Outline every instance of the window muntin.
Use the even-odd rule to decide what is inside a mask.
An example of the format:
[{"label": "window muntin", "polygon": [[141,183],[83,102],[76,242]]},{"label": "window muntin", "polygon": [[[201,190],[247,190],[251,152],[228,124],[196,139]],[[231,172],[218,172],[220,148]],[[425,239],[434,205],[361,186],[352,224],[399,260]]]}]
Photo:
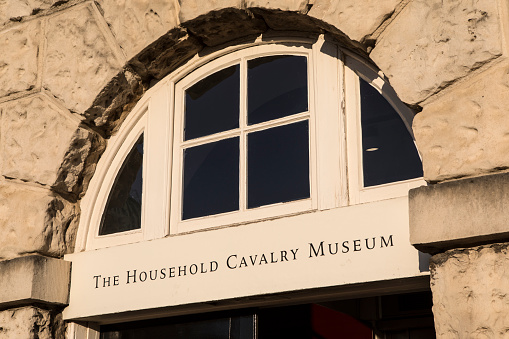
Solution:
[{"label": "window muntin", "polygon": [[[310,199],[309,126],[308,55],[279,54],[267,56],[254,56],[233,60],[231,65],[202,76],[191,74],[176,85],[177,104],[183,96],[183,106],[176,105],[175,116],[184,115],[179,125],[175,124],[177,142],[174,151],[174,163],[181,163],[180,183],[175,180],[177,173],[173,172],[174,192],[177,185],[180,189],[179,211],[174,207],[172,220],[177,223],[198,218],[229,213],[244,214],[247,210],[274,204]],[[192,139],[188,139],[188,104],[190,95],[197,92],[196,87],[201,89],[200,94],[204,97],[210,89],[219,97],[228,97],[239,106],[237,113],[237,122],[232,119],[220,129],[213,129]],[[267,171],[261,163],[269,157],[276,157],[281,165],[286,157],[288,168],[298,165],[301,183],[291,182],[292,176]],[[224,104],[220,102],[217,106],[211,105],[201,106],[202,112],[193,115],[218,115],[222,121]],[[296,152],[289,147],[294,132],[300,134],[297,138],[301,152]],[[264,136],[271,137],[273,144],[270,148],[260,139]],[[276,192],[275,187],[290,188],[295,192]],[[267,187],[266,182],[278,182],[279,186]],[[233,79],[228,86],[221,86],[225,79]],[[272,153],[258,151],[264,147]]]}]

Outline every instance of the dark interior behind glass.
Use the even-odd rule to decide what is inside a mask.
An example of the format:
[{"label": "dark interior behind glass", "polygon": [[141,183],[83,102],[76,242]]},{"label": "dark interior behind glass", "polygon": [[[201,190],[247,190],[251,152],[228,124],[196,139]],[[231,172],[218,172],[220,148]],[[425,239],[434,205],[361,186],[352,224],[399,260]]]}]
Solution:
[{"label": "dark interior behind glass", "polygon": [[416,148],[413,139],[399,115],[386,99],[374,88],[364,80],[360,79],[361,111],[364,187],[372,186],[416,178],[423,177],[422,164]]},{"label": "dark interior behind glass", "polygon": [[142,181],[143,163],[143,135],[141,135],[126,158],[117,176],[110,192],[102,218],[99,230],[99,235],[104,235],[137,229],[141,228]]}]

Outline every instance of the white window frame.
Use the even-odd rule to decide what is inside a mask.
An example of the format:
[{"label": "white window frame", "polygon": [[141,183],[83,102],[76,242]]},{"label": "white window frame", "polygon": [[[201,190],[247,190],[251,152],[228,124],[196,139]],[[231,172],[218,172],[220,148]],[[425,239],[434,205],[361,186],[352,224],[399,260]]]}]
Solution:
[{"label": "white window frame", "polygon": [[[309,65],[313,64],[311,46],[289,46],[283,45],[262,45],[235,52],[206,64],[176,84],[175,97],[175,124],[173,157],[172,194],[172,203],[170,229],[170,233],[175,234],[194,231],[202,229],[249,222],[282,215],[288,215],[316,209],[316,161],[315,156],[311,150],[316,148],[314,119],[315,115],[314,93],[310,90],[315,81],[313,69]],[[309,168],[310,192],[310,198],[284,203],[279,203],[247,210],[246,191],[246,165],[247,153],[245,140],[247,133],[306,120],[309,122],[309,154],[310,164]],[[182,182],[183,172],[182,149],[200,143],[203,139],[208,143],[223,139],[227,137],[240,136],[240,164],[239,189],[240,210],[185,220],[181,220],[182,203]],[[247,69],[246,71],[247,60],[274,55],[291,55],[304,56],[308,59],[308,111],[261,123],[248,127],[245,120]],[[215,72],[236,64],[240,64],[240,77],[241,81],[240,94],[240,126],[236,129],[186,141],[183,140],[184,121],[183,117],[185,90]]]},{"label": "white window frame", "polygon": [[[366,188],[362,186],[362,151],[360,118],[359,75],[368,81],[394,105],[411,132],[412,111],[398,101],[396,95],[385,83],[383,75],[370,68],[357,56],[328,41],[321,35],[319,39],[297,38],[259,38],[254,42],[223,48],[204,57],[197,56],[161,81],[148,91],[135,107],[115,136],[110,138],[106,151],[99,161],[96,172],[82,201],[82,215],[78,231],[76,251],[81,251],[185,234],[191,232],[256,222],[302,213],[307,213],[408,195],[408,188],[424,185],[422,178]],[[250,210],[216,215],[181,221],[181,165],[177,155],[180,151],[180,143],[173,140],[181,137],[183,90],[187,86],[218,70],[233,64],[236,60],[271,55],[275,54],[306,55],[308,59],[309,122],[310,172],[310,199],[261,207]],[[144,133],[143,186],[141,229],[102,236],[97,236],[103,211],[112,185],[125,158],[141,133]],[[291,116],[282,119],[292,120]]]}]

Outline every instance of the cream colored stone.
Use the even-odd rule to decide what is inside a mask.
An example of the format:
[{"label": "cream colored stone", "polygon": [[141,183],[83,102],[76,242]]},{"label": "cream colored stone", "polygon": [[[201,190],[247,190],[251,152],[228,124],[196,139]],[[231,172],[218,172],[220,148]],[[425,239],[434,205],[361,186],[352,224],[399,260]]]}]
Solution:
[{"label": "cream colored stone", "polygon": [[[105,135],[109,135],[115,127],[119,125],[123,119],[145,90],[141,77],[129,67],[126,67],[114,77],[111,80],[101,91],[94,101],[91,107],[85,113],[85,123],[98,127],[103,130]],[[139,59],[134,59],[133,62]],[[147,71],[143,70],[144,74]]]},{"label": "cream colored stone", "polygon": [[38,73],[38,65],[40,42],[42,35],[40,22],[35,20],[0,33],[0,44],[1,48],[0,59],[0,97],[34,88],[36,85]]},{"label": "cream colored stone", "polygon": [[0,311],[0,337],[3,339],[53,339],[52,330],[51,313],[52,312],[35,307],[22,307],[24,308],[19,308]]},{"label": "cream colored stone", "polygon": [[82,128],[77,128],[74,132],[69,143],[65,144],[67,148],[65,156],[61,162],[56,181],[52,185],[55,191],[63,193],[71,193],[74,199],[83,195],[86,191],[89,181],[94,173],[96,164],[105,147],[105,140],[97,134]]},{"label": "cream colored stone", "polygon": [[38,253],[53,256],[61,256],[74,246],[70,243],[65,239],[73,240],[74,235],[66,232],[75,231],[79,210],[78,206],[56,196],[49,191],[41,188],[33,188],[25,185],[0,181],[0,229],[2,233],[0,240],[0,258],[9,259],[27,253]]},{"label": "cream colored stone", "polygon": [[38,255],[31,255],[10,260],[0,261],[0,286],[9,287],[0,289],[0,306],[3,308],[23,305],[34,302],[51,306],[59,305],[60,306],[67,305],[69,294],[70,270],[71,266],[70,262],[59,259],[46,257]]},{"label": "cream colored stone", "polygon": [[433,295],[433,309],[437,338],[507,338],[509,326],[509,273],[509,261],[508,244],[504,243],[459,250],[452,250],[431,258],[431,287]]},{"label": "cream colored stone", "polygon": [[91,104],[100,91],[121,68],[121,62],[116,59],[112,49],[108,44],[97,23],[92,13],[92,7],[85,7],[71,8],[59,15],[50,18],[46,27],[47,53],[44,63],[44,71],[43,86],[65,103],[66,107],[75,112],[83,113]]},{"label": "cream colored stone", "polygon": [[98,3],[108,24],[128,59],[130,59],[149,44],[170,30],[178,25],[178,14],[175,5],[175,1],[163,0],[146,1],[130,0],[98,0]]},{"label": "cream colored stone", "polygon": [[0,0],[0,25],[4,24],[10,21],[11,18],[18,18],[27,16],[31,15],[35,11],[49,8],[53,4],[58,0],[15,0],[17,1],[9,0]]},{"label": "cream colored stone", "polygon": [[422,156],[425,179],[429,181],[440,181],[461,176],[474,175],[491,172],[497,169],[509,167],[509,116],[506,111],[509,106],[509,64],[501,64],[487,72],[480,74],[467,83],[461,84],[455,88],[450,90],[437,100],[425,106],[422,112],[416,115],[413,125],[417,146]]},{"label": "cream colored stone", "polygon": [[57,178],[57,173],[78,124],[63,116],[64,112],[62,112],[41,95],[30,97],[7,102],[0,106],[0,120],[3,131],[1,147],[2,161],[1,173],[5,176],[48,185],[54,184]]},{"label": "cream colored stone", "polygon": [[250,12],[233,8],[229,8],[221,10],[208,12],[207,15],[202,15],[193,20],[187,22],[183,22],[183,26],[196,36],[202,39],[205,44],[209,46],[215,46],[240,38],[252,35],[258,35],[267,30],[267,27],[263,19],[255,16]]},{"label": "cream colored stone", "polygon": [[354,0],[315,0],[313,5],[308,15],[314,18],[322,20],[334,26],[350,37],[353,40],[360,41],[365,37],[371,34],[392,14],[396,7],[402,0],[386,0],[382,1],[376,0],[366,0],[362,1]]},{"label": "cream colored stone", "polygon": [[502,54],[501,12],[499,12],[498,1],[488,0],[468,0],[452,1],[432,0],[414,0],[407,5],[382,34],[370,55],[375,62],[388,77],[397,93],[404,102],[411,104],[419,103],[438,91]]},{"label": "cream colored stone", "polygon": [[423,186],[409,191],[409,212],[410,242],[418,249],[424,252],[436,253],[452,248],[473,246],[489,242],[498,242],[509,238],[509,185],[509,172],[451,181],[439,184]]},{"label": "cream colored stone", "polygon": [[246,7],[249,8],[253,7],[260,8],[277,10],[290,11],[306,12],[308,6],[309,0],[246,0]]},{"label": "cream colored stone", "polygon": [[178,0],[180,5],[179,16],[181,23],[194,19],[211,11],[216,11],[221,10],[227,8],[235,8],[239,9],[243,7],[242,4],[243,0],[209,0],[205,1],[201,0]]}]

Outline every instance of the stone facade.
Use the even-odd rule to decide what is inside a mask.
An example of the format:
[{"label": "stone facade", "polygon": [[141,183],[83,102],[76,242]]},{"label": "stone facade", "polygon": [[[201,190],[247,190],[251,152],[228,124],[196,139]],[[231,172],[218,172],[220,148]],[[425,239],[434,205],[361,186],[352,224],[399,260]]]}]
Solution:
[{"label": "stone facade", "polygon": [[[435,326],[438,338],[504,338],[508,336],[509,320],[507,315],[509,311],[508,290],[508,266],[509,256],[507,243],[487,245],[464,249],[455,249],[434,256],[431,263],[432,272],[433,312],[435,316]],[[456,308],[451,305],[458,305]]]},{"label": "stone facade", "polygon": [[[81,199],[107,141],[143,94],[151,85],[203,50],[270,31],[296,31],[328,34],[346,47],[372,60],[388,78],[402,100],[418,112],[414,122],[414,133],[423,162],[425,179],[438,187],[444,182],[506,171],[509,166],[508,113],[509,83],[507,55],[508,3],[504,0],[446,1],[432,0],[346,0],[230,0],[226,1],[170,0],[145,1],[139,0],[67,0],[0,0],[0,172],[0,227],[4,235],[0,241],[0,258],[4,260],[35,254],[56,258],[73,251]],[[493,245],[437,254],[432,265],[432,283],[437,334],[442,338],[503,337],[507,331],[505,294],[509,291],[504,274],[507,251],[505,245]],[[65,326],[58,317],[62,307],[44,302],[37,305],[3,309],[0,313],[0,333],[3,338],[63,338]],[[414,243],[435,253],[466,245],[460,232],[435,233],[424,239],[421,235],[427,220],[450,230],[462,229],[462,219],[432,220],[432,201],[451,201],[448,211],[459,211],[466,206],[463,199],[446,200],[445,189],[432,194],[421,190],[414,196],[429,203],[429,210],[416,205]],[[490,213],[486,213],[471,226],[473,234],[500,234],[467,242],[469,247],[483,242],[495,242],[509,234],[507,223],[500,222],[492,233]],[[487,193],[480,198],[488,206],[495,197]]]}]

